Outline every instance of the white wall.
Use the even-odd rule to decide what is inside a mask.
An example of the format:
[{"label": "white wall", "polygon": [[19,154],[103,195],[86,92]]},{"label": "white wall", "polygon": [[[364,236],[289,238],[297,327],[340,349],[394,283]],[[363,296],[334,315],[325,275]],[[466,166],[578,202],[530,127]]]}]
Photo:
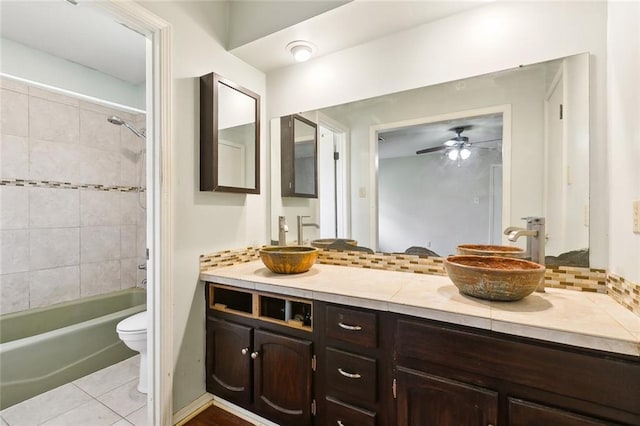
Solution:
[{"label": "white wall", "polygon": [[[174,359],[175,363],[173,395],[174,413],[196,399],[205,392],[204,369],[205,305],[203,285],[198,282],[199,270],[199,255],[225,249],[264,244],[267,238],[266,224],[267,200],[266,170],[261,169],[261,194],[257,195],[199,192],[199,77],[212,71],[260,95],[262,111],[265,105],[265,75],[225,51],[217,36],[226,25],[226,2],[206,2],[188,1],[175,3],[163,2],[141,2],[143,6],[172,24],[173,122],[172,180],[170,184],[173,197],[172,217],[173,249],[171,255],[173,262]],[[267,128],[263,113],[261,132],[262,142]],[[266,144],[262,143],[260,156],[265,159]]]},{"label": "white wall", "polygon": [[49,54],[8,39],[0,39],[0,71],[4,74],[61,89],[145,111],[145,84],[135,85],[79,64]]},{"label": "white wall", "polygon": [[[275,117],[299,111],[312,110],[380,95],[434,84],[585,52],[591,53],[590,159],[591,205],[607,205],[608,191],[606,183],[607,169],[605,137],[606,130],[605,79],[606,25],[607,5],[603,2],[514,2],[510,3],[493,3],[425,25],[297,65],[270,72],[267,77],[269,102],[268,117]],[[608,210],[595,208],[591,210],[590,231],[591,262],[594,267],[606,267],[608,244]],[[352,188],[358,188],[359,182],[352,182]],[[455,33],[451,28],[465,28]]]},{"label": "white wall", "polygon": [[609,149],[609,186],[610,196],[608,206],[611,218],[609,229],[609,249],[610,253],[609,266],[610,271],[636,283],[640,282],[640,234],[632,234],[632,200],[640,200],[640,132],[638,128],[640,115],[640,2],[609,2],[608,7],[608,87],[608,106],[607,110],[608,124],[607,140]]}]

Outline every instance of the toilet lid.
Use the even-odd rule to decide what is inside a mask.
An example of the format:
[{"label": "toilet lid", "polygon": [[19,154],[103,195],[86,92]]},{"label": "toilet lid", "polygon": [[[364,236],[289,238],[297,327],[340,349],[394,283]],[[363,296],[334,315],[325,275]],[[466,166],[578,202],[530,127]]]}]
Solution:
[{"label": "toilet lid", "polygon": [[146,311],[143,311],[127,318],[119,322],[117,326],[117,332],[131,332],[146,331],[147,327],[147,318]]}]

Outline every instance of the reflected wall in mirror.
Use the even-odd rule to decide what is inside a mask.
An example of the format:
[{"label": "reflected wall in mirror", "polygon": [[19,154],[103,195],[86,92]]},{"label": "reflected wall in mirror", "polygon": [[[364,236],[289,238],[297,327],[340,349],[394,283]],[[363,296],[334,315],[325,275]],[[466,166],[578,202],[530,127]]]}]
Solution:
[{"label": "reflected wall in mirror", "polygon": [[[345,130],[349,144],[348,182],[350,231],[337,237],[351,238],[378,251],[401,252],[412,246],[426,247],[442,256],[452,254],[456,245],[466,243],[494,243],[512,245],[500,231],[509,226],[525,227],[524,216],[546,216],[547,230],[546,254],[556,256],[571,251],[588,249],[589,149],[589,54],[581,54],[462,80],[401,92],[304,113],[305,117],[315,117],[321,129],[327,121]],[[290,216],[290,211],[320,218],[319,203],[290,207],[273,203],[273,215]],[[444,144],[457,136],[468,139],[470,155],[466,160],[460,156],[462,144],[456,160]],[[493,132],[473,120],[487,114],[502,114],[501,131]],[[393,138],[391,131],[405,129],[403,139]],[[320,169],[318,178],[320,187],[326,177]],[[515,245],[525,248],[526,239],[519,239]],[[454,128],[468,126],[459,136]],[[429,153],[415,154],[424,149],[433,149]],[[489,143],[475,143],[491,139],[500,139]],[[483,165],[478,162],[483,156],[486,160]]]},{"label": "reflected wall in mirror", "polygon": [[258,194],[260,190],[259,185],[259,172],[260,96],[214,73],[200,77],[200,190]]},{"label": "reflected wall in mirror", "polygon": [[289,197],[317,198],[318,194],[317,173],[317,124],[299,115],[292,115],[281,118],[281,196]]}]

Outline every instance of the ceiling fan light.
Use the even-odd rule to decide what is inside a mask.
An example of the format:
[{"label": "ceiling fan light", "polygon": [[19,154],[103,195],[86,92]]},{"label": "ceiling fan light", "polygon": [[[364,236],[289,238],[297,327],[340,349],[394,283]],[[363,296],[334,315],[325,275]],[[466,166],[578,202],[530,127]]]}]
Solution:
[{"label": "ceiling fan light", "polygon": [[458,154],[459,154],[457,149],[452,149],[454,150],[450,150],[447,155],[450,160],[454,161],[458,159]]},{"label": "ceiling fan light", "polygon": [[471,153],[470,149],[464,148],[460,150],[460,156],[462,160],[464,160],[468,159]]},{"label": "ceiling fan light", "polygon": [[450,147],[456,145],[458,142],[456,138],[445,141],[444,144],[445,146]]}]

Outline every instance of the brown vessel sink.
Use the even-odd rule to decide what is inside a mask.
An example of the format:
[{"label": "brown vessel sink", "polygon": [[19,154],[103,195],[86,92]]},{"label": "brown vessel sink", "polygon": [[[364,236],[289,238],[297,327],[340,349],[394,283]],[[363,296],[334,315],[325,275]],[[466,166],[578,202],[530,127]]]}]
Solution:
[{"label": "brown vessel sink", "polygon": [[339,241],[343,242],[346,244],[356,246],[358,241],[352,239],[334,238],[326,238],[324,239],[316,239],[311,242],[311,246],[318,248],[326,249],[330,245]]},{"label": "brown vessel sink", "polygon": [[318,254],[318,249],[310,246],[271,246],[260,249],[260,257],[265,266],[273,272],[283,274],[295,274],[308,271],[316,261]]},{"label": "brown vessel sink", "polygon": [[507,301],[513,301],[521,299],[531,294],[544,280],[545,267],[535,262],[507,257],[491,256],[463,256],[451,256],[445,259],[444,265],[449,277],[461,293],[486,300]]}]

